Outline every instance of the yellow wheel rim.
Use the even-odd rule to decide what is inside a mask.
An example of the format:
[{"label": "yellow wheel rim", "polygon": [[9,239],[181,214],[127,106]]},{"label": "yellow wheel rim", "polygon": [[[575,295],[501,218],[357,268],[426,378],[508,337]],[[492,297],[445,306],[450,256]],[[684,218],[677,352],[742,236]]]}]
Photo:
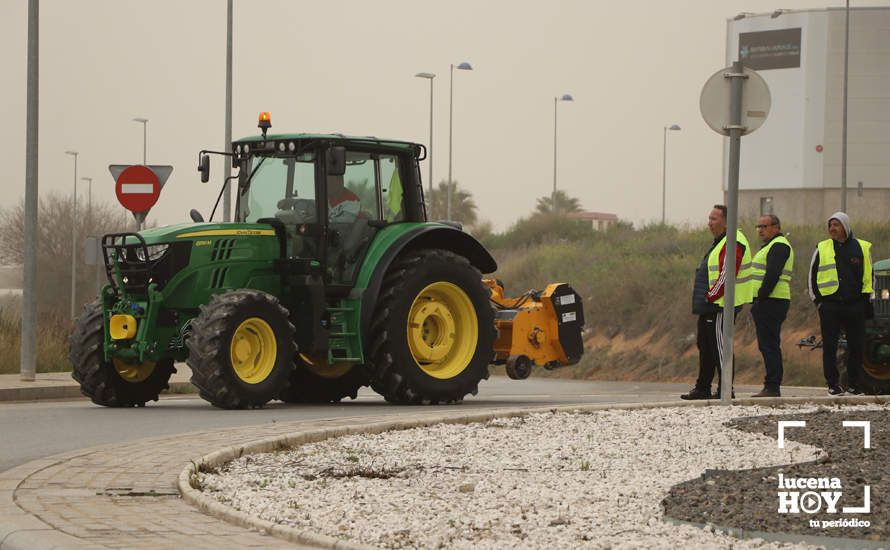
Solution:
[{"label": "yellow wheel rim", "polygon": [[436,282],[423,289],[417,296],[411,306],[407,323],[407,338],[410,351],[417,364],[426,374],[439,379],[450,379],[462,373],[470,363],[475,353],[478,340],[478,321],[475,309],[470,299],[462,289],[452,283],[444,282]]},{"label": "yellow wheel rim", "polygon": [[299,355],[308,370],[317,376],[328,379],[336,379],[341,377],[348,373],[354,364],[344,362],[331,364],[330,366],[326,358],[316,358],[300,353]]},{"label": "yellow wheel rim", "polygon": [[148,378],[154,370],[156,363],[152,361],[146,361],[140,364],[133,364],[127,363],[116,357],[112,359],[112,363],[119,376],[126,381],[132,383],[142,382]]},{"label": "yellow wheel rim", "polygon": [[230,357],[235,374],[244,382],[250,384],[257,384],[265,381],[274,368],[277,352],[277,345],[274,332],[268,323],[259,317],[251,317],[240,324],[234,332],[230,346]]}]

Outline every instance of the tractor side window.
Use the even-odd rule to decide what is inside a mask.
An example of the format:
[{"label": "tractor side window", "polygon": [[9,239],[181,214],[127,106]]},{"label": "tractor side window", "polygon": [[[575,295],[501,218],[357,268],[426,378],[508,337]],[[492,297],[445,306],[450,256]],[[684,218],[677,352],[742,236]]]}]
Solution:
[{"label": "tractor side window", "polygon": [[[342,184],[335,182],[333,187],[329,183],[328,192],[330,212],[329,219],[334,222],[341,221],[351,221],[342,217],[348,214],[352,219],[359,217],[366,219],[377,219],[377,199],[375,169],[375,162],[369,153],[355,152],[349,151],[346,156],[347,162],[346,171],[342,179]],[[349,205],[345,212],[343,208],[337,208],[342,198],[348,198],[355,203]]]},{"label": "tractor side window", "polygon": [[378,184],[378,169],[376,156],[366,152],[346,151],[346,170],[344,176],[328,176],[327,183],[328,217],[329,232],[327,262],[327,267],[331,282],[346,285],[351,284],[367,248],[374,236],[376,229],[368,223],[379,219]]},{"label": "tractor side window", "polygon": [[380,170],[381,194],[383,206],[383,215],[385,220],[389,222],[401,221],[404,219],[403,198],[403,186],[399,168],[399,160],[397,156],[393,155],[381,155],[379,159]]}]

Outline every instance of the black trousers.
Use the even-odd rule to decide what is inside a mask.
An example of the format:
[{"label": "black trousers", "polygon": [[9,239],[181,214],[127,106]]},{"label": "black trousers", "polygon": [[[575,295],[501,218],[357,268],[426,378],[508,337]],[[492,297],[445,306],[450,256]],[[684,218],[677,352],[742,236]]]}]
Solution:
[{"label": "black trousers", "polygon": [[824,301],[819,304],[819,311],[821,330],[823,342],[823,373],[828,386],[835,386],[839,384],[839,374],[837,366],[837,348],[840,331],[845,330],[847,342],[847,369],[849,385],[856,386],[861,380],[863,351],[865,332],[865,313],[866,305],[864,301],[857,301],[847,303]]},{"label": "black trousers", "polygon": [[[699,352],[699,372],[695,387],[710,390],[712,382],[716,373],[718,377],[718,393],[721,386],[720,374],[722,373],[723,357],[723,309],[718,313],[699,315],[697,329],[697,345]],[[733,360],[733,379],[735,370],[735,364]],[[736,308],[735,315],[739,312],[741,308]]]},{"label": "black trousers", "polygon": [[764,388],[778,390],[781,384],[783,376],[783,362],[780,344],[780,330],[789,310],[790,300],[768,298],[755,301],[750,309],[755,326],[759,349],[763,357],[766,372],[764,380]]}]

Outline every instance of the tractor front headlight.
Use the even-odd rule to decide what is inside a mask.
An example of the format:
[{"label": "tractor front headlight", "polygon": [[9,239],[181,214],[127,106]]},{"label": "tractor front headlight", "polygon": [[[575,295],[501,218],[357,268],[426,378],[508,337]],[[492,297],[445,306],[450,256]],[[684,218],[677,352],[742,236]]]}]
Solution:
[{"label": "tractor front headlight", "polygon": [[881,289],[881,299],[890,299],[890,289]]},{"label": "tractor front headlight", "polygon": [[[158,245],[150,245],[144,248],[142,247],[137,247],[135,252],[138,260],[143,262],[150,261],[154,261],[162,257],[169,247],[169,244],[160,244]],[[147,250],[148,258],[145,257],[146,251]]]}]

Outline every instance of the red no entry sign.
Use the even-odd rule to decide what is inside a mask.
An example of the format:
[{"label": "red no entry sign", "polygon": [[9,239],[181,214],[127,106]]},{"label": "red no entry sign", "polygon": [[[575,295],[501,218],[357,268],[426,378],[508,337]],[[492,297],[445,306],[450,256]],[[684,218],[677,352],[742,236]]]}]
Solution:
[{"label": "red no entry sign", "polygon": [[161,186],[158,176],[150,168],[140,165],[132,165],[123,170],[116,179],[116,195],[121,205],[135,213],[148,212],[156,203],[160,194]]}]

